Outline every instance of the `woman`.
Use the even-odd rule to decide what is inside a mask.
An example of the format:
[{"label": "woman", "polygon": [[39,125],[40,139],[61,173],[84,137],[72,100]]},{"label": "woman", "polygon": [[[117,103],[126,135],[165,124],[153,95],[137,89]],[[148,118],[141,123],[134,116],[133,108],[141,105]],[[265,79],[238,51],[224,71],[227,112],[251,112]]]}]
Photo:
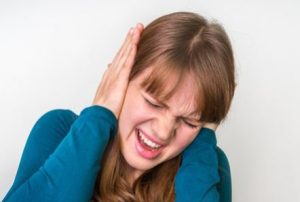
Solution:
[{"label": "woman", "polygon": [[158,18],[145,28],[140,24],[130,30],[120,50],[105,72],[94,98],[92,106],[83,109],[79,116],[69,110],[52,110],[41,117],[32,129],[26,144],[14,183],[3,201],[152,201],[218,201],[219,197],[216,186],[219,181],[216,148],[216,138],[214,132],[217,126],[226,116],[229,110],[235,87],[233,54],[229,39],[221,26],[216,23],[211,23],[195,13],[177,12]]}]

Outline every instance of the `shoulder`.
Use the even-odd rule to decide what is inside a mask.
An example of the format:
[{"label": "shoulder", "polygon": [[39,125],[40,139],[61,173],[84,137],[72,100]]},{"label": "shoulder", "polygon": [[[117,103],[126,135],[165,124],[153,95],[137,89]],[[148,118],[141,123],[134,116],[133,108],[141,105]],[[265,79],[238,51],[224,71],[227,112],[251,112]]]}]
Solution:
[{"label": "shoulder", "polygon": [[55,121],[72,122],[79,116],[76,113],[69,109],[53,109],[44,113],[40,118],[41,121]]},{"label": "shoulder", "polygon": [[73,123],[78,117],[78,116],[76,113],[69,109],[53,109],[46,112],[40,116],[35,125],[34,128],[41,128],[50,130],[51,129],[56,129],[56,130],[60,129],[64,131],[69,130],[69,129]]},{"label": "shoulder", "polygon": [[69,109],[53,109],[51,110],[50,110],[44,113],[41,117],[43,119],[59,119],[67,121],[69,120],[73,120],[77,118],[79,116],[76,113]]}]

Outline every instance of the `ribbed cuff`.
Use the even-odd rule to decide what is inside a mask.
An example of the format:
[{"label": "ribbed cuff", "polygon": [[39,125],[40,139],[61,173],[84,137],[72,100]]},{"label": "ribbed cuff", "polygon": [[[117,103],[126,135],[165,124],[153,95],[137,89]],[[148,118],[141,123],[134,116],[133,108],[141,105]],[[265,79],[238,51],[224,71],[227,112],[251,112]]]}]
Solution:
[{"label": "ribbed cuff", "polygon": [[197,135],[197,136],[193,141],[183,152],[183,158],[186,159],[195,158],[195,154],[200,155],[196,153],[198,153],[208,149],[208,148],[212,148],[216,147],[217,142],[215,132],[214,130],[207,128],[202,128]]},{"label": "ribbed cuff", "polygon": [[112,131],[114,135],[117,132],[118,122],[117,118],[111,110],[103,106],[97,105],[93,105],[85,108],[80,112],[80,116],[89,116],[96,117],[100,120],[104,120],[103,119],[109,123],[112,127]]}]

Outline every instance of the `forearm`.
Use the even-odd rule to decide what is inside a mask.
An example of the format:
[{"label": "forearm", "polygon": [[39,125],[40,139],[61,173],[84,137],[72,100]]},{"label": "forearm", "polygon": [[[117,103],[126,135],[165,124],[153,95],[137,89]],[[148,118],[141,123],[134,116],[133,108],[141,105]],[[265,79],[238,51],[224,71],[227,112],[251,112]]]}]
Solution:
[{"label": "forearm", "polygon": [[106,146],[111,135],[116,133],[117,127],[117,121],[114,115],[108,109],[98,106],[93,106],[84,109],[74,123],[66,136],[56,149],[39,169],[37,172],[36,172],[3,201],[88,201],[91,197],[95,181],[100,168],[100,162]]},{"label": "forearm", "polygon": [[220,179],[218,172],[218,163],[216,147],[216,140],[214,131],[210,129],[204,128],[200,131],[199,137],[194,140],[182,154],[182,163],[176,175],[175,181],[175,185],[176,201],[190,201],[194,202],[198,201],[205,202],[215,202],[219,201],[219,195],[216,186]]}]

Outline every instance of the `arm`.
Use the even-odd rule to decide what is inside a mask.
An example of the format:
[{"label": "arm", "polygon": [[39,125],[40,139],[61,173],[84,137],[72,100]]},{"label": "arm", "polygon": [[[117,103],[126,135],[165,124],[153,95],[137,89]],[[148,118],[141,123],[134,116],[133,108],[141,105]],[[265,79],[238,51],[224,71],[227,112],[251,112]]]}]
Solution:
[{"label": "arm", "polygon": [[[56,148],[56,144],[51,144],[56,149],[41,167],[29,166],[39,170],[33,172],[32,170],[16,180],[16,182],[4,200],[11,201],[88,201],[91,197],[97,174],[100,169],[100,162],[106,146],[111,135],[117,133],[117,119],[121,111],[128,84],[128,77],[132,68],[137,49],[137,45],[140,35],[143,30],[143,25],[139,23],[135,28],[131,28],[121,48],[108,68],[107,68],[99,85],[93,102],[93,106],[82,111],[80,115],[74,123],[66,136]],[[50,150],[46,152],[44,156],[48,157]],[[23,174],[22,171],[28,169],[21,169],[19,173]],[[43,162],[45,158],[40,158]]]},{"label": "arm", "polygon": [[92,195],[95,181],[100,168],[100,162],[104,151],[110,137],[116,133],[117,127],[117,119],[111,111],[104,107],[95,105],[84,109],[72,125],[66,136],[40,168],[10,194],[4,201],[89,201]]},{"label": "arm", "polygon": [[16,189],[33,175],[45,162],[54,151],[67,134],[71,126],[74,122],[78,116],[73,111],[65,109],[55,109],[47,112],[40,117],[36,122],[32,128],[26,142],[25,147],[22,153],[21,159],[19,165],[13,184],[6,196],[4,200],[10,196]]},{"label": "arm", "polygon": [[219,194],[216,186],[220,179],[218,172],[218,162],[216,148],[216,139],[214,130],[207,128],[202,128],[200,132],[192,143],[183,151],[182,156],[182,163],[175,177],[175,185],[176,201],[181,202],[181,201],[190,202],[188,201],[194,202],[198,201],[205,202],[215,202],[219,201]]}]

